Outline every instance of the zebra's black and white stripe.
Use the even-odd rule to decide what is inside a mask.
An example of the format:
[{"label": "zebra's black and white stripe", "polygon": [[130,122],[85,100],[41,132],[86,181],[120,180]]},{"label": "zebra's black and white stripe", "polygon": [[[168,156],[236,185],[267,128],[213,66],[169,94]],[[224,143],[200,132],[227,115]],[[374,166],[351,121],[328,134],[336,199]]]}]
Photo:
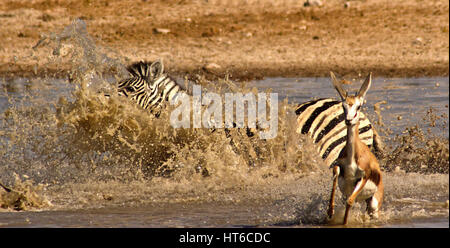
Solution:
[{"label": "zebra's black and white stripe", "polygon": [[[344,112],[341,102],[330,98],[325,98],[309,101],[301,104],[296,108],[297,120],[297,133],[305,134],[312,138],[313,142],[317,144],[320,156],[324,159],[326,164],[330,166],[336,164],[338,159],[343,155],[343,149],[346,144],[347,129],[346,129]],[[360,137],[362,141],[377,153],[382,149],[382,145],[381,140],[368,118],[361,112],[359,131]]]},{"label": "zebra's black and white stripe", "polygon": [[146,62],[138,62],[131,65],[126,69],[131,73],[132,77],[121,81],[118,85],[118,90],[119,94],[127,97],[137,102],[138,105],[144,109],[148,109],[157,116],[158,116],[164,103],[173,99],[178,92],[183,89],[177,82],[165,73],[163,63],[159,60],[152,63]]},{"label": "zebra's black and white stripe", "polygon": [[[133,77],[118,82],[118,93],[135,101],[141,107],[149,110],[158,117],[165,102],[172,101],[178,92],[183,92],[191,96],[191,94],[168,75],[164,73],[164,67],[162,61],[158,60],[152,63],[146,62],[138,62],[130,65],[127,69]],[[224,132],[227,138],[230,138],[230,144],[233,150],[237,154],[241,154],[231,136],[229,129],[225,128]],[[254,133],[246,126],[246,134],[249,138],[254,136]],[[249,156],[249,165],[254,163]],[[249,155],[245,150],[241,153]],[[215,132],[215,127],[209,130]],[[233,124],[234,128],[236,125],[234,122]]]}]

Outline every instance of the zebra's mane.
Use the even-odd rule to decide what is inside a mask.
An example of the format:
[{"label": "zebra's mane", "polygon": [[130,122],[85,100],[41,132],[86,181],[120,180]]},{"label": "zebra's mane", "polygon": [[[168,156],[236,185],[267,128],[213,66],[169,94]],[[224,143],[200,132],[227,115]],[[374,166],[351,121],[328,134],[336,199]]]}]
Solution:
[{"label": "zebra's mane", "polygon": [[150,75],[150,67],[153,62],[149,61],[139,61],[141,62],[136,62],[132,64],[127,67],[128,72],[132,74],[135,77],[140,77],[146,79],[147,81]]}]

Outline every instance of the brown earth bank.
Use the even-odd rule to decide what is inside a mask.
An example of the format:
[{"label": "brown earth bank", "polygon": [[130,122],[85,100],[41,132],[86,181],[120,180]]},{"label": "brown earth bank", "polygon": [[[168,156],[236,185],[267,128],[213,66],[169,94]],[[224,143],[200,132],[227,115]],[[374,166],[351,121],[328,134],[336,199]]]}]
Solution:
[{"label": "brown earth bank", "polygon": [[141,1],[129,0],[2,0],[0,4],[0,76],[7,77],[46,75],[63,76],[71,69],[70,59],[67,63],[48,63],[49,51],[44,49],[32,49],[43,35],[59,32],[77,18],[86,21],[88,34],[93,37],[97,45],[109,49],[124,65],[135,61],[162,58],[169,72],[178,75],[204,74],[215,77],[223,77],[226,73],[237,79],[245,79],[280,76],[284,77],[327,76],[330,69],[346,76],[357,76],[372,71],[375,76],[397,77],[448,76],[449,62],[449,2],[441,0],[410,0],[398,1],[376,0],[356,1],[324,0],[319,4],[311,0],[309,6],[303,0],[154,0]]}]

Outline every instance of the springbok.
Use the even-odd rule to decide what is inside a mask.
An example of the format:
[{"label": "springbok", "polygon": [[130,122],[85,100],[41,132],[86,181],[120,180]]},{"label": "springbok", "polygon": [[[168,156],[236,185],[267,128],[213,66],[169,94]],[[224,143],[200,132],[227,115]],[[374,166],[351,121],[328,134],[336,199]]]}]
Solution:
[{"label": "springbok", "polygon": [[329,204],[328,215],[330,220],[334,213],[334,202],[336,187],[339,181],[339,187],[345,199],[347,200],[343,225],[347,224],[349,211],[355,201],[361,201],[365,200],[367,204],[367,211],[369,216],[377,218],[379,210],[382,204],[384,188],[382,180],[382,176],[378,161],[367,145],[362,142],[359,137],[359,122],[361,105],[363,105],[365,96],[372,82],[372,74],[370,73],[367,77],[356,95],[349,95],[343,88],[341,83],[336,78],[333,72],[330,72],[333,85],[338,92],[342,100],[342,104],[344,111],[347,134],[346,143],[343,154],[343,157],[339,159],[339,163],[333,167],[333,185]]}]

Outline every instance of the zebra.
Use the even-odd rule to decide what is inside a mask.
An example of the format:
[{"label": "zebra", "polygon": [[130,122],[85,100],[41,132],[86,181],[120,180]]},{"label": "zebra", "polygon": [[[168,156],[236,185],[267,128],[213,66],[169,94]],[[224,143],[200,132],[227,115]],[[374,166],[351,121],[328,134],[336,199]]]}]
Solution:
[{"label": "zebra", "polygon": [[[193,95],[185,87],[177,83],[177,81],[164,72],[164,66],[162,60],[159,59],[153,62],[144,61],[136,62],[127,67],[128,72],[131,74],[131,77],[118,82],[118,96],[124,96],[135,101],[137,105],[146,110],[148,110],[158,118],[165,103],[168,102],[173,102],[177,96],[177,93],[185,93],[189,95]],[[245,150],[239,149],[232,137],[230,129],[224,128],[225,137],[230,139],[230,144],[234,153],[247,156],[248,163],[253,166],[254,162]],[[255,136],[255,132],[248,127],[245,127],[245,134],[249,139]],[[211,128],[210,133],[215,132],[216,128]],[[233,121],[233,129],[237,126]]]},{"label": "zebra", "polygon": [[[185,87],[179,84],[171,77],[164,72],[164,66],[161,60],[157,60],[153,62],[144,62],[142,61],[134,63],[127,67],[127,69],[132,76],[132,77],[123,80],[118,83],[118,94],[129,98],[133,100],[142,108],[148,110],[157,117],[160,115],[162,107],[165,102],[169,102],[174,100],[178,93],[183,92],[191,96],[191,93]],[[253,137],[255,134],[249,127],[245,127],[247,137]],[[225,128],[225,132],[229,138],[230,133],[229,129]],[[234,129],[237,125],[233,122],[233,127]],[[216,129],[212,127],[211,131],[214,132]]]},{"label": "zebra", "polygon": [[135,101],[142,108],[148,110],[157,117],[160,115],[163,104],[172,100],[178,92],[186,90],[172,78],[164,72],[164,66],[161,60],[157,60],[153,62],[144,62],[142,61],[134,63],[126,68],[132,76],[132,77],[123,80],[118,83],[118,94],[129,98]]},{"label": "zebra", "polygon": [[[346,142],[347,131],[345,123],[345,118],[341,101],[330,98],[322,98],[302,103],[297,106],[295,110],[297,117],[297,128],[296,132],[309,136],[318,147],[319,154],[326,164],[331,167],[338,163],[339,158],[343,155],[343,152]],[[383,149],[383,144],[379,135],[373,127],[370,121],[365,114],[361,112],[359,130],[360,139],[380,157]]]}]

